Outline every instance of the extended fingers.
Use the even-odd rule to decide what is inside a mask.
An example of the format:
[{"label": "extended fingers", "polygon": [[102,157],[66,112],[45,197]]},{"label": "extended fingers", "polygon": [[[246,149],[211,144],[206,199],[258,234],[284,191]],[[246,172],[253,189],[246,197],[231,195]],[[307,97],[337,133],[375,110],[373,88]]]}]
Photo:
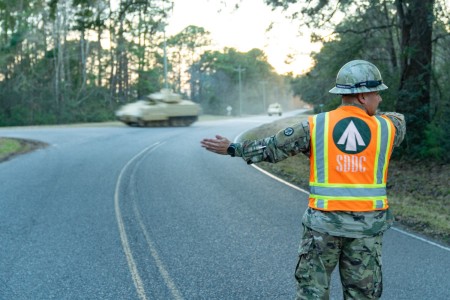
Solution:
[{"label": "extended fingers", "polygon": [[215,139],[205,138],[201,141],[201,146],[205,148],[206,150],[220,154],[226,154],[226,150],[229,144],[229,141],[221,136],[217,135]]}]

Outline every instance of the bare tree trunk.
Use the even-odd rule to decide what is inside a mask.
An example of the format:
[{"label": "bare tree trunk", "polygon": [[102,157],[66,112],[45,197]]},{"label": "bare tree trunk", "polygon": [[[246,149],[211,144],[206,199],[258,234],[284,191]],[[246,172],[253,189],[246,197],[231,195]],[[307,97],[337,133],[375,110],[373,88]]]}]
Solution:
[{"label": "bare tree trunk", "polygon": [[407,143],[408,151],[415,153],[420,150],[418,148],[424,140],[426,127],[430,122],[430,87],[431,73],[432,51],[432,33],[433,11],[434,0],[396,0],[398,14],[400,21],[402,37],[401,44],[401,80],[399,90],[399,98],[397,104],[397,110],[404,113],[407,121],[408,130]]},{"label": "bare tree trunk", "polygon": [[102,47],[101,42],[102,30],[99,26],[97,34],[98,51],[97,58],[98,70],[98,74],[97,83],[98,87],[101,87],[102,85],[102,74],[103,76],[102,69]]},{"label": "bare tree trunk", "polygon": [[57,4],[56,16],[53,29],[54,40],[55,66],[55,78],[54,85],[55,99],[57,107],[57,116],[60,121],[64,110],[65,94],[65,86],[64,86],[67,81],[67,77],[65,65],[66,61],[65,49],[65,45],[67,37],[67,17],[68,5],[67,0],[63,0],[62,2]]},{"label": "bare tree trunk", "polygon": [[[398,67],[397,61],[397,57],[395,49],[395,42],[392,31],[393,29],[388,29],[389,41],[387,46],[390,54],[390,59],[392,68],[395,69]],[[390,19],[386,1],[384,1],[383,4],[384,13],[386,22],[386,25],[393,23]]]},{"label": "bare tree trunk", "polygon": [[117,62],[117,69],[116,74],[117,82],[116,80],[118,91],[117,89],[117,94],[118,94],[121,102],[127,102],[126,92],[127,88],[127,71],[128,73],[127,66],[128,63],[127,58],[127,53],[125,50],[126,45],[126,41],[124,35],[124,20],[125,14],[121,11],[119,18],[119,29],[117,41],[118,41],[116,50]]},{"label": "bare tree trunk", "polygon": [[102,19],[102,14],[106,8],[106,6],[104,2],[97,2],[97,16],[96,20],[97,32],[97,43],[98,47],[97,60],[98,69],[97,74],[98,74],[97,79],[97,86],[100,87],[102,86],[103,78],[102,55],[102,45],[101,43],[104,26],[104,22]]},{"label": "bare tree trunk", "polygon": [[57,108],[59,111],[60,103],[60,91],[61,77],[60,75],[61,71],[62,55],[63,55],[61,39],[61,16],[58,8],[57,10],[55,20],[53,28],[54,42],[54,67],[55,71],[54,80],[54,95],[56,103]]},{"label": "bare tree trunk", "polygon": [[87,72],[86,69],[87,68],[86,61],[86,57],[88,53],[89,47],[89,41],[86,41],[85,36],[85,32],[83,28],[80,33],[80,55],[81,75],[81,83],[79,89],[77,93],[77,98],[76,96],[77,102],[81,96],[82,97],[83,93],[85,89]]},{"label": "bare tree trunk", "polygon": [[116,66],[115,51],[114,47],[117,47],[116,36],[114,24],[115,21],[113,17],[112,11],[112,7],[111,2],[114,0],[111,0],[109,4],[110,13],[110,17],[109,19],[110,23],[109,27],[110,45],[110,70],[109,81],[110,97],[110,101],[117,98],[116,97],[116,81],[117,83],[116,74]]}]

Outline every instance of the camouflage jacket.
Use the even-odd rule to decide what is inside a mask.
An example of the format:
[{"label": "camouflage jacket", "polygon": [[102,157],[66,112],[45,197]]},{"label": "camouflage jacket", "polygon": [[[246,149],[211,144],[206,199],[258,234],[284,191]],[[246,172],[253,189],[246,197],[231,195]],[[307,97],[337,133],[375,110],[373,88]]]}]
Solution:
[{"label": "camouflage jacket", "polygon": [[[393,217],[390,210],[367,212],[353,212],[337,211],[325,212],[308,208],[305,212],[302,222],[306,226],[314,230],[324,233],[336,236],[343,236],[352,238],[356,238],[372,236],[380,234],[389,228],[393,222]],[[236,143],[236,156],[240,156],[249,164],[263,161],[275,163],[294,155],[302,153],[309,157],[310,143],[309,125],[306,120],[293,126],[280,131],[274,135],[260,140],[248,141],[244,141],[240,143]],[[396,129],[394,140],[394,146],[399,146],[403,140],[406,132],[406,125],[403,115],[395,112],[378,113],[387,116],[393,123]]]}]

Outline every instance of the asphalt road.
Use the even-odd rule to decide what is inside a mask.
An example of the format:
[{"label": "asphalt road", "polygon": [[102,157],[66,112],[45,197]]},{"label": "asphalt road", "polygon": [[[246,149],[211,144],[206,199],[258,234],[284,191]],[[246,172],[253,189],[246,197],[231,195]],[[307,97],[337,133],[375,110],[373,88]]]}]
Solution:
[{"label": "asphalt road", "polygon": [[[244,131],[279,117],[262,116],[221,121],[198,122],[187,128],[133,128],[124,126],[0,128],[0,136],[28,138],[49,143],[48,147],[0,163],[0,299],[295,299],[294,271],[301,228],[301,217],[307,205],[307,195],[264,174],[237,158],[215,155],[200,147],[200,139],[220,133],[232,139]],[[450,249],[406,233],[396,228],[386,232],[383,251],[384,299],[450,299]],[[337,273],[333,275],[331,299],[342,299]]]}]

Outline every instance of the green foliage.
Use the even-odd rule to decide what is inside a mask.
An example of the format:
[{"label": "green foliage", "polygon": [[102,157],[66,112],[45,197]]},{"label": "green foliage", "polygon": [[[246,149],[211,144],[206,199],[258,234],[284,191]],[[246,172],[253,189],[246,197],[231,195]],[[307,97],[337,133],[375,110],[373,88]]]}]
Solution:
[{"label": "green foliage", "polygon": [[[167,0],[156,6],[150,1],[122,1],[115,9],[105,0],[75,0],[68,3],[51,0],[30,0],[14,1],[0,0],[0,126],[16,125],[68,123],[88,120],[97,121],[111,118],[118,105],[132,101],[162,88],[164,80],[163,47],[164,25],[167,21]],[[414,51],[414,45],[404,48],[396,1],[355,0],[337,1],[266,1],[268,5],[289,9],[294,3],[298,9],[294,14],[314,29],[314,37],[325,44],[320,52],[314,54],[315,66],[308,74],[294,78],[277,75],[261,50],[255,49],[243,54],[233,49],[213,52],[203,52],[210,43],[209,33],[201,27],[189,26],[177,35],[167,38],[168,85],[177,92],[183,92],[189,84],[192,99],[202,104],[205,113],[226,114],[226,106],[232,106],[234,115],[239,113],[241,103],[243,113],[262,113],[269,103],[291,101],[290,80],[294,93],[315,106],[316,110],[330,110],[339,105],[339,98],[329,94],[339,68],[350,59],[365,59],[373,62],[378,66],[389,89],[382,93],[383,99],[380,110],[389,110],[409,108],[408,104],[398,103],[398,99],[414,98],[420,89],[404,87],[402,59]],[[419,134],[420,139],[412,140],[409,135],[406,143],[409,154],[431,155],[437,159],[450,152],[447,135],[450,125],[449,92],[450,71],[448,14],[444,0],[434,0],[433,35],[433,57],[429,101],[408,111],[408,122],[414,124],[416,120],[426,120],[420,131],[409,125],[408,135]],[[323,38],[320,31],[324,26],[335,30],[331,37]],[[419,7],[423,1],[407,0],[408,6]],[[333,16],[341,12],[345,13],[345,20],[337,22]],[[428,78],[412,75],[413,82]],[[109,42],[106,48],[104,43],[109,37]],[[417,22],[414,16],[410,21]]]},{"label": "green foliage", "polygon": [[425,140],[421,146],[420,151],[421,156],[425,158],[429,157],[437,161],[446,162],[450,162],[450,152],[447,150],[450,149],[450,134],[448,128],[443,128],[441,124],[434,122],[427,125],[425,132]]},{"label": "green foliage", "polygon": [[209,46],[211,42],[209,35],[210,33],[203,28],[198,26],[190,25],[183,30],[179,33],[167,39],[167,45],[180,48],[188,48],[191,52],[202,47]]},{"label": "green foliage", "polygon": [[217,51],[208,51],[203,54],[197,62],[193,64],[190,70],[191,78],[191,96],[193,100],[199,102],[202,106],[205,113],[220,114],[227,114],[226,106],[230,106],[233,108],[232,113],[236,115],[254,113],[260,113],[265,112],[269,103],[288,101],[290,92],[289,87],[283,77],[275,73],[272,66],[267,62],[267,58],[264,52],[258,49],[253,49],[245,53],[239,52],[235,49],[231,48],[226,48],[223,52]]},{"label": "green foliage", "polygon": [[[114,119],[114,112],[120,102],[128,102],[162,88],[163,78],[162,49],[158,44],[162,40],[161,23],[165,21],[166,12],[147,1],[123,1],[114,11],[107,0],[77,0],[69,2],[36,0],[10,1],[0,0],[1,25],[0,32],[0,126],[17,125],[47,124],[100,121]],[[111,47],[101,47],[109,35]]]},{"label": "green foliage", "polygon": [[[366,20],[376,20],[383,16],[382,6],[374,6],[364,12],[363,16],[357,16],[349,17],[339,24],[336,28],[337,33],[335,39],[325,42],[320,52],[313,54],[315,65],[313,69],[305,75],[295,78],[293,82],[293,89],[295,94],[300,96],[305,101],[312,104],[316,107],[323,103],[323,110],[330,110],[336,108],[340,103],[340,99],[334,95],[327,93],[335,84],[336,75],[341,67],[348,61],[356,59],[364,59],[373,62],[380,70],[383,76],[383,80],[389,87],[388,91],[382,93],[383,101],[380,107],[381,110],[393,109],[395,106],[399,75],[392,62],[390,50],[386,46],[389,42],[389,35],[387,31],[375,31],[370,29],[371,24]],[[364,36],[360,32],[365,32]]]},{"label": "green foliage", "polygon": [[160,68],[156,68],[146,71],[140,71],[138,79],[136,83],[135,88],[137,92],[137,98],[140,99],[149,94],[158,91],[162,85],[162,79],[161,75],[162,71]]},{"label": "green foliage", "polygon": [[[347,62],[354,59],[365,59],[377,65],[389,89],[381,93],[383,100],[379,107],[381,111],[399,111],[406,116],[408,130],[406,139],[398,153],[411,159],[418,157],[427,157],[437,160],[447,161],[450,150],[448,130],[450,126],[450,87],[450,58],[448,50],[450,46],[450,35],[448,29],[448,15],[445,4],[440,0],[414,1],[404,1],[405,5],[397,7],[398,1],[367,1],[351,0],[339,2],[334,10],[332,1],[324,1],[300,3],[300,1],[265,1],[275,7],[288,8],[290,3],[298,4],[304,21],[313,28],[320,29],[327,25],[335,29],[333,38],[324,39],[315,31],[314,38],[323,41],[323,47],[320,52],[313,55],[316,66],[309,72],[292,80],[294,93],[315,106],[315,112],[334,109],[340,103],[340,99],[328,94],[328,90],[332,87],[339,68]],[[333,15],[339,11],[345,12],[345,18],[339,23],[324,22],[333,20]],[[433,49],[429,35],[431,26],[430,20],[434,20],[433,33]],[[429,8],[434,2],[434,12]]]},{"label": "green foliage", "polygon": [[211,44],[210,33],[201,27],[190,25],[177,34],[167,39],[167,45],[171,48],[168,52],[169,60],[173,62],[172,66],[173,66],[171,74],[171,82],[173,83],[173,87],[176,92],[181,92],[182,88],[189,82],[183,78],[186,71],[186,66],[191,66],[195,61],[199,59],[199,53],[202,53]]}]

